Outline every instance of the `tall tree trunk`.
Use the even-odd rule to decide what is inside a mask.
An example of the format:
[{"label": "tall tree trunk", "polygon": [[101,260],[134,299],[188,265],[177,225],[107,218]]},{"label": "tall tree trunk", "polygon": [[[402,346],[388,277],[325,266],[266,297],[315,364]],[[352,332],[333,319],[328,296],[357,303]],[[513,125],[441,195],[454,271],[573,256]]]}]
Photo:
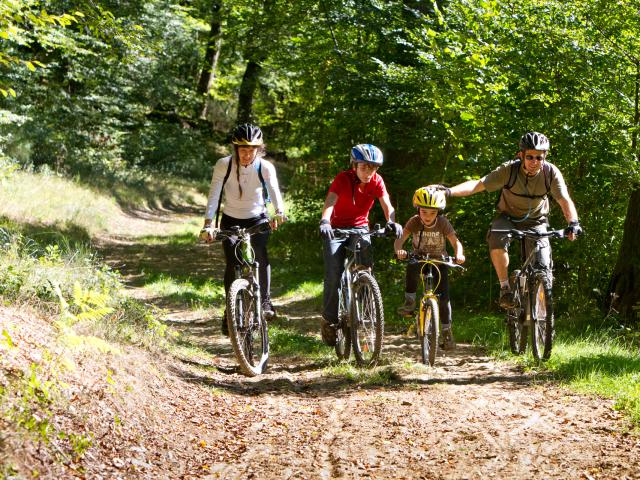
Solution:
[{"label": "tall tree trunk", "polygon": [[222,3],[220,0],[214,0],[212,3],[212,16],[206,51],[202,69],[198,84],[197,91],[203,98],[203,106],[200,117],[204,119],[207,114],[209,103],[209,94],[214,81],[222,43],[221,30],[221,18],[220,14]]},{"label": "tall tree trunk", "polygon": [[238,107],[237,122],[238,124],[251,122],[253,115],[253,99],[256,88],[257,88],[259,76],[262,68],[259,63],[251,59],[247,64],[240,88],[238,100]]},{"label": "tall tree trunk", "polygon": [[[640,230],[640,186],[636,186],[630,197],[625,220],[623,237],[616,265],[609,285],[607,301],[609,307],[618,312],[630,323],[640,323],[640,235],[637,234]],[[638,128],[640,124],[640,63],[636,63],[635,90],[635,103],[632,140],[632,151],[637,161],[640,161],[640,152],[638,146]]]},{"label": "tall tree trunk", "polygon": [[608,301],[610,308],[618,312],[630,323],[637,323],[640,318],[640,235],[637,234],[640,230],[640,187],[636,189],[630,196],[624,227],[623,239],[614,271],[610,281],[608,292]]},{"label": "tall tree trunk", "polygon": [[635,90],[635,102],[634,119],[633,126],[634,126],[632,134],[632,151],[635,155],[638,162],[640,162],[640,149],[638,149],[638,128],[640,125],[640,63],[636,63]]}]

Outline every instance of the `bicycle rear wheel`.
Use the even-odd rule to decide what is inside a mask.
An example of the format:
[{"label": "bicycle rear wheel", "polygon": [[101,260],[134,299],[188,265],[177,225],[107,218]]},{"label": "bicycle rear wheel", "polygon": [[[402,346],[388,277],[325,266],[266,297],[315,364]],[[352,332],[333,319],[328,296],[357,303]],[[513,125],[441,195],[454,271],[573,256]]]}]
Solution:
[{"label": "bicycle rear wheel", "polygon": [[437,301],[433,298],[426,298],[421,301],[419,316],[420,314],[419,326],[420,324],[422,332],[418,332],[421,346],[422,364],[433,366],[435,363],[437,348],[439,317],[439,311]]},{"label": "bicycle rear wheel", "polygon": [[379,287],[374,277],[369,272],[359,272],[353,286],[351,312],[351,332],[354,354],[358,365],[371,365],[378,360],[381,352],[384,327],[384,317],[382,299]]},{"label": "bicycle rear wheel", "polygon": [[349,359],[351,352],[351,333],[350,328],[349,301],[348,294],[349,290],[347,285],[348,277],[346,273],[342,276],[339,296],[338,313],[339,324],[336,330],[336,343],[335,348],[336,354],[339,359]]},{"label": "bicycle rear wheel", "polygon": [[532,332],[532,352],[535,359],[539,361],[548,359],[551,353],[554,334],[554,321],[552,295],[548,283],[542,274],[535,278],[534,287],[531,292]]},{"label": "bicycle rear wheel", "polygon": [[506,322],[508,331],[510,348],[512,353],[516,355],[522,355],[526,350],[528,334],[528,328],[525,322],[525,309],[523,303],[520,289],[512,286],[514,293],[514,298],[515,306],[507,311],[506,318]]},{"label": "bicycle rear wheel", "polygon": [[249,282],[245,279],[236,279],[231,285],[227,298],[227,319],[232,346],[242,372],[249,376],[254,376],[264,372],[268,363],[269,351],[267,322],[262,318],[258,318],[256,297],[251,290]]}]

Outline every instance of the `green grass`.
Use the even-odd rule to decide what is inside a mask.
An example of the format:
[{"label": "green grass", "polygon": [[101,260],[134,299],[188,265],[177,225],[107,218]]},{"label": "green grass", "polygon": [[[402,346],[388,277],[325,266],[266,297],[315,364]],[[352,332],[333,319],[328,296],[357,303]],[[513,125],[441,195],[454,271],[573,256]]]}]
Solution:
[{"label": "green grass", "polygon": [[221,283],[208,279],[196,279],[188,278],[179,280],[165,274],[159,274],[155,275],[150,275],[145,287],[153,295],[164,298],[168,302],[190,306],[194,309],[203,309],[210,308],[214,305],[220,305],[224,303],[224,287]]},{"label": "green grass", "polygon": [[283,292],[279,297],[282,300],[288,300],[292,299],[299,300],[306,300],[314,298],[321,298],[323,293],[323,283],[321,279],[314,281],[304,281]]},{"label": "green grass", "polygon": [[[534,360],[529,350],[525,356],[515,356],[510,353],[506,332],[501,315],[458,314],[458,321],[454,320],[454,330],[458,341],[469,342],[485,347],[489,353],[499,359],[518,362],[528,370],[544,374],[575,391],[613,399],[616,408],[626,413],[636,427],[640,427],[640,358],[637,337],[626,332],[627,336],[620,335],[621,330],[603,324],[602,319],[592,318],[570,318],[563,316],[557,319],[557,334],[550,359],[540,364]],[[593,325],[602,325],[594,329]]]},{"label": "green grass", "polygon": [[41,175],[18,171],[4,181],[0,190],[0,216],[26,225],[52,225],[62,232],[75,229],[82,230],[91,236],[108,229],[111,220],[120,215],[120,209],[113,199],[69,179],[52,175]]},{"label": "green grass", "polygon": [[363,386],[387,386],[396,383],[400,380],[400,375],[393,366],[382,366],[371,368],[362,368],[358,367],[353,363],[340,362],[332,365],[325,369],[325,374],[329,376],[343,379],[350,383],[354,383]]},{"label": "green grass", "polygon": [[[629,344],[609,329],[601,332],[579,334],[573,336],[563,333],[555,343],[551,358],[542,365],[543,370],[551,373],[555,379],[577,391],[606,397],[614,400],[616,408],[628,414],[635,425],[640,427],[640,358],[637,345]],[[529,368],[539,368],[532,358],[527,357],[524,363]]]},{"label": "green grass", "polygon": [[279,355],[302,356],[313,358],[321,358],[319,359],[330,358],[333,354],[333,349],[324,345],[319,338],[299,333],[291,329],[285,328],[275,325],[270,325],[269,330],[269,337],[270,351],[275,354]]}]

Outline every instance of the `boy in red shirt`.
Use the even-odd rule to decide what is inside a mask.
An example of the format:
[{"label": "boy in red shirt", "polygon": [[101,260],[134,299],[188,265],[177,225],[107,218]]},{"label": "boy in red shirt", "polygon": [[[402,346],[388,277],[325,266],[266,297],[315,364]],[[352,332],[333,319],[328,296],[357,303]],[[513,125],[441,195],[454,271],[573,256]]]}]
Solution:
[{"label": "boy in red shirt", "polygon": [[[351,149],[351,168],[338,174],[333,180],[326,198],[320,223],[320,233],[323,238],[323,249],[325,270],[324,281],[323,310],[321,326],[322,339],[328,346],[334,346],[336,341],[336,326],[338,322],[338,308],[340,280],[344,266],[347,238],[334,238],[333,228],[358,229],[368,231],[368,216],[376,198],[378,199],[387,221],[387,227],[399,238],[402,234],[402,226],[395,222],[395,211],[391,204],[383,179],[377,172],[383,161],[383,153],[372,144],[358,144]],[[370,266],[372,262],[369,252],[370,239],[365,236],[362,240],[361,265]]]}]

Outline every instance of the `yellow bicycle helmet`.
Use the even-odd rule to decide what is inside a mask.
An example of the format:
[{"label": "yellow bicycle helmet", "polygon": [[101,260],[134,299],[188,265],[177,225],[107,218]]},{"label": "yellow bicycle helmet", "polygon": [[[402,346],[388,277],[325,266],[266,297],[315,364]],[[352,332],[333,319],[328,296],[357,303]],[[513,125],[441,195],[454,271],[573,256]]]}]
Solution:
[{"label": "yellow bicycle helmet", "polygon": [[432,208],[443,210],[446,206],[446,198],[443,191],[427,187],[421,187],[414,193],[413,200],[413,204],[415,207]]}]

